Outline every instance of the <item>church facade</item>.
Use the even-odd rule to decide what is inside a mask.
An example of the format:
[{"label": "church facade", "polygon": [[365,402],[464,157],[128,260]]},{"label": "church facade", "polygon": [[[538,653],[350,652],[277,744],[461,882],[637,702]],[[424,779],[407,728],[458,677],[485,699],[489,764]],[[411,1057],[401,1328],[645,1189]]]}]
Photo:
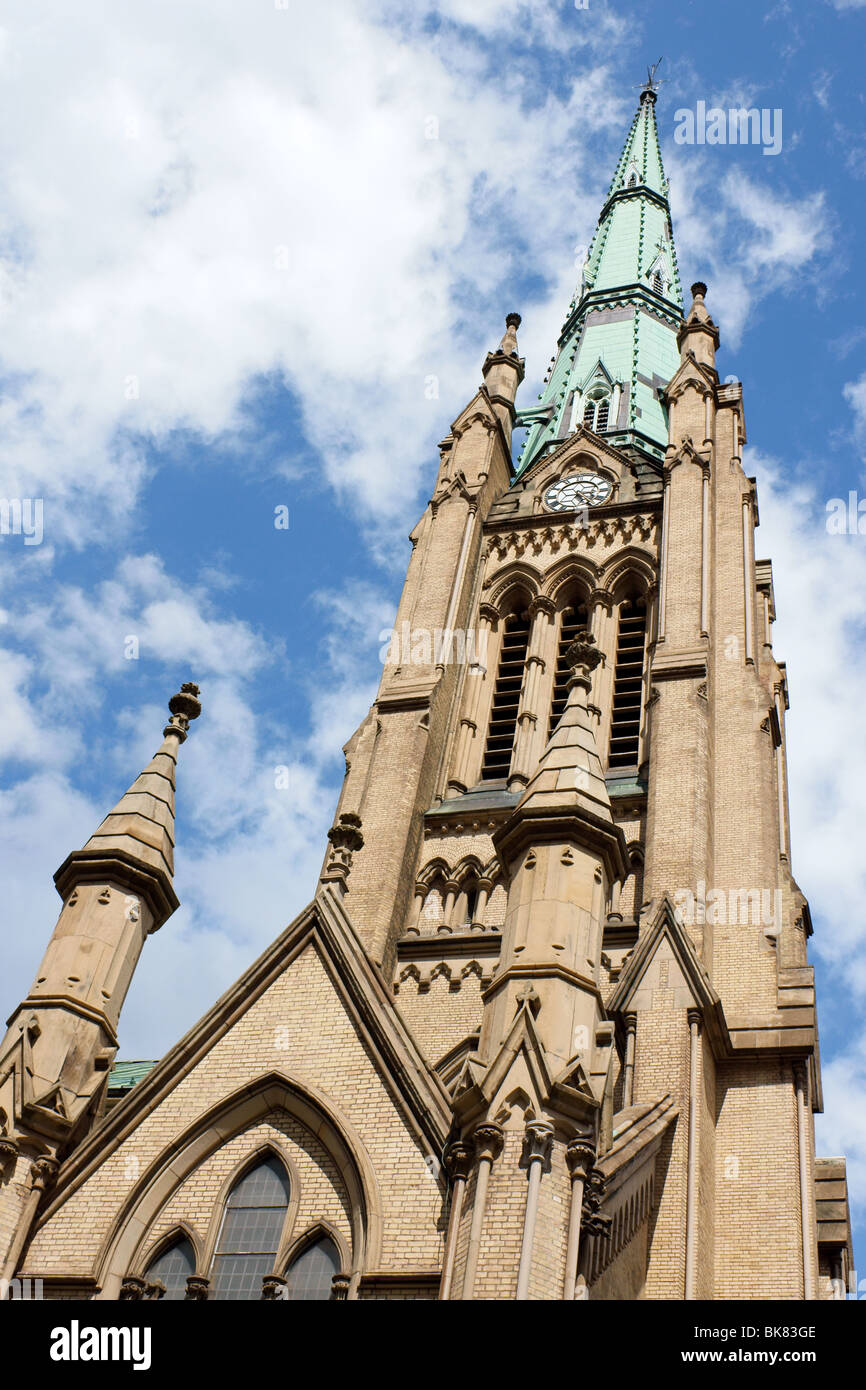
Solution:
[{"label": "church facade", "polygon": [[[785,751],[786,674],[771,645],[775,603],[771,562],[756,558],[757,489],[741,465],[746,436],[742,387],[715,370],[719,335],[700,283],[683,302],[650,81],[643,91],[540,397],[530,409],[515,404],[523,373],[516,313],[483,365],[483,383],[442,440],[436,486],[420,521],[377,699],[346,747],[346,777],[312,902],[173,1050],[155,1064],[116,1064],[118,1015],[142,948],[178,905],[173,885],[175,763],[201,705],[192,683],[172,698],[162,747],[81,851],[71,852],[54,878],[63,907],[30,994],[13,1013],[0,1052],[0,1256],[3,1279],[39,1280],[46,1299],[806,1300],[838,1297],[853,1267],[843,1158],[817,1158],[812,1117],[822,1106],[809,905],[792,876]],[[528,430],[519,457],[511,448],[514,428]]]}]

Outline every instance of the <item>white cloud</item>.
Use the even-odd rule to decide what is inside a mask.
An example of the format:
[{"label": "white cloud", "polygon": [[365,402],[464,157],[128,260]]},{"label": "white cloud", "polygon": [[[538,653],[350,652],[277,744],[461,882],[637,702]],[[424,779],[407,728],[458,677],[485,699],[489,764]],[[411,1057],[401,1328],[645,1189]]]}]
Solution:
[{"label": "white cloud", "polygon": [[[530,232],[541,272],[568,248],[575,203],[547,197],[551,174],[573,188],[588,158],[575,130],[592,133],[625,117],[606,68],[579,73],[564,98],[527,93],[517,71],[467,85],[451,61],[461,44],[408,43],[351,4],[332,0],[327,24],[318,8],[291,6],[290,11],[193,0],[180,10],[163,2],[126,11],[100,2],[77,14],[52,0],[36,14],[22,7],[0,58],[8,110],[0,136],[0,165],[6,190],[2,221],[3,393],[0,414],[5,496],[30,496],[47,488],[55,541],[94,542],[124,524],[152,468],[139,439],[163,441],[179,426],[213,437],[238,428],[244,393],[255,374],[280,372],[299,398],[308,437],[322,451],[326,476],[338,493],[382,517],[403,518],[442,412],[424,407],[423,380],[432,371],[442,377],[442,397],[459,401],[478,379],[480,358],[501,326],[496,316],[485,341],[455,339],[450,326],[468,285],[475,296],[514,275],[520,236]],[[502,208],[500,235],[480,229],[479,209]],[[574,13],[565,32],[598,31],[603,20]],[[533,16],[564,29],[558,6],[532,5]],[[393,455],[399,447],[403,487],[393,488]],[[534,209],[542,198],[547,207],[542,238]],[[507,7],[515,23],[523,21],[525,6]]]}]

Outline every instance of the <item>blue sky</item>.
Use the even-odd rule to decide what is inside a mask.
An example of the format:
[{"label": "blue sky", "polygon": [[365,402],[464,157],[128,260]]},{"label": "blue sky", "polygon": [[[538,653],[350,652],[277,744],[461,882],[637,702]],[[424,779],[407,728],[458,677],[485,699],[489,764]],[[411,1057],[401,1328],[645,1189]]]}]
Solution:
[{"label": "blue sky", "polygon": [[[759,478],[759,553],[775,560],[777,654],[789,663],[793,868],[813,907],[827,1116],[818,1122],[821,1152],[847,1152],[858,1219],[866,1217],[866,932],[862,835],[866,750],[854,724],[866,687],[866,536],[827,535],[827,500],[866,490],[866,265],[862,253],[866,173],[861,73],[866,3],[589,3],[500,0],[305,5],[234,0],[33,6],[6,0],[0,21],[0,496],[44,499],[44,540],[0,539],[0,861],[5,891],[4,997],[9,1008],[27,989],[57,913],[51,873],[88,834],[158,745],[166,699],[185,678],[201,683],[205,713],[180,756],[177,885],[183,906],[146,948],[121,1021],[122,1055],[157,1056],[179,1036],[311,897],[343,771],[341,749],[375,694],[381,633],[393,617],[414,526],[434,480],[438,441],[480,380],[480,365],[512,308],[522,312],[523,404],[535,400],[649,62],[664,54],[658,112],[683,284],[704,278],[722,337],[719,370],[744,380],[749,472]],[[782,109],[782,153],[768,157],[756,146],[675,146],[675,111],[698,103]],[[289,530],[274,529],[274,507],[289,507]],[[275,767],[290,768],[288,791],[275,788]],[[123,656],[129,635],[139,638],[138,660]]]}]

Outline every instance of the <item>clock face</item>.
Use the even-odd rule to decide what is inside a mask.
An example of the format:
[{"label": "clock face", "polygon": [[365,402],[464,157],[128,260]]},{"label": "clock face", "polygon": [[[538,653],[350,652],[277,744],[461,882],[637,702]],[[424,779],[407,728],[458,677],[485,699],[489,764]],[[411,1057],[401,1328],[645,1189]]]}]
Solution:
[{"label": "clock face", "polygon": [[545,505],[549,510],[560,511],[574,510],[586,506],[597,506],[606,501],[612,491],[612,484],[608,479],[597,474],[588,472],[581,472],[564,478],[552,485],[547,491],[544,498]]}]

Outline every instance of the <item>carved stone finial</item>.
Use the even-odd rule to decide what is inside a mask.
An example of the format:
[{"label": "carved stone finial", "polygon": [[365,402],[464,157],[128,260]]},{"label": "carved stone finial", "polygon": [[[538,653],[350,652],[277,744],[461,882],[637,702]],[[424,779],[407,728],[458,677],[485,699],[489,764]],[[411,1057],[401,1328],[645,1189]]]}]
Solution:
[{"label": "carved stone finial", "polygon": [[541,999],[531,983],[527,981],[522,989],[516,997],[517,1012],[524,1006],[528,1007],[533,1017],[537,1016],[541,1008]]},{"label": "carved stone finial", "polygon": [[338,819],[328,832],[328,837],[331,847],[322,877],[322,881],[331,881],[339,884],[345,889],[348,876],[352,863],[353,854],[363,848],[364,840],[361,831],[361,820],[355,813],[345,812],[340,815]]},{"label": "carved stone finial", "polygon": [[517,351],[517,340],[516,331],[521,322],[521,316],[516,313],[509,313],[506,318],[506,331],[499,346],[499,352],[516,355]]},{"label": "carved stone finial", "polygon": [[578,684],[589,690],[591,674],[602,660],[602,654],[596,645],[593,637],[587,633],[578,633],[574,641],[570,643],[564,655],[566,663],[572,668],[572,673],[567,686]]},{"label": "carved stone finial", "polygon": [[171,697],[168,703],[171,713],[171,717],[164,729],[164,736],[171,734],[177,737],[181,743],[186,740],[190,722],[200,716],[202,707],[199,699],[200,689],[194,682],[186,682],[181,687],[180,691]]}]

